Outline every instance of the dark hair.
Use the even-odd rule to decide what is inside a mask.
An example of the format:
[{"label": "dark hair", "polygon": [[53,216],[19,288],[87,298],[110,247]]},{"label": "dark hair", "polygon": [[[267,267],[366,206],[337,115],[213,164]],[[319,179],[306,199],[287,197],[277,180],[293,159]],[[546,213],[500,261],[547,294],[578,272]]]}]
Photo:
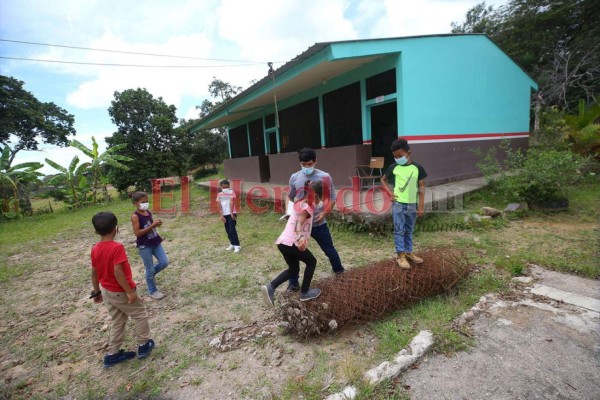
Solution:
[{"label": "dark hair", "polygon": [[397,139],[392,143],[390,148],[392,152],[393,152],[397,150],[403,150],[407,152],[410,151],[410,147],[405,139]]},{"label": "dark hair", "polygon": [[315,181],[307,180],[304,184],[303,188],[300,189],[296,200],[302,200],[315,194],[319,196],[319,198],[323,198],[323,185],[322,181]]},{"label": "dark hair", "polygon": [[92,223],[97,233],[102,236],[106,235],[110,233],[114,230],[118,223],[117,217],[111,212],[98,212],[92,219]]},{"label": "dark hair", "polygon": [[219,186],[224,185],[228,185],[229,187],[230,183],[227,179],[224,179],[219,182]]},{"label": "dark hair", "polygon": [[134,203],[138,201],[142,198],[144,197],[148,197],[147,193],[145,192],[135,192],[131,194],[131,198]]},{"label": "dark hair", "polygon": [[317,159],[315,150],[310,148],[304,148],[298,151],[299,155],[299,160],[302,162],[316,161],[316,159]]}]

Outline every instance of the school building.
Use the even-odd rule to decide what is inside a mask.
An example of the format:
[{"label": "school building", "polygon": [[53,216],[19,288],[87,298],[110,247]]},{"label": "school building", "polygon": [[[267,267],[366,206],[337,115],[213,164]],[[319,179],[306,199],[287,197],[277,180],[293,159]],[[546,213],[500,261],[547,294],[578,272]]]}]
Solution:
[{"label": "school building", "polygon": [[318,168],[329,171],[337,187],[350,185],[349,177],[357,175],[355,166],[368,164],[372,156],[386,156],[386,166],[393,162],[389,149],[391,142],[397,138],[408,139],[415,160],[424,166],[428,173],[428,186],[482,175],[475,165],[479,158],[473,150],[478,149],[484,152],[506,138],[514,148],[525,148],[528,144],[530,120],[530,94],[538,86],[528,74],[484,34],[449,34],[423,36],[317,43],[236,96],[196,123],[194,130],[227,127],[230,158],[223,162],[227,179],[287,184],[291,173],[299,169],[297,149],[311,147],[317,150]]}]

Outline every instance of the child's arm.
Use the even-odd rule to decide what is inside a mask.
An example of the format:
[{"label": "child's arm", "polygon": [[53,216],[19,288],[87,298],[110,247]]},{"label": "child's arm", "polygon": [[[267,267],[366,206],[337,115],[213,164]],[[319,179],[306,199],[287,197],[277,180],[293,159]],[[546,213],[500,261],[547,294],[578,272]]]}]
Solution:
[{"label": "child's arm", "polygon": [[134,303],[138,298],[136,291],[130,287],[125,276],[123,269],[123,264],[119,263],[114,266],[114,274],[116,279],[121,287],[126,292],[128,299],[128,303]]},{"label": "child's arm", "polygon": [[216,200],[218,204],[218,208],[220,216],[221,223],[222,222],[226,222],[226,220],[223,214],[223,209],[222,204],[220,200],[220,195],[222,194],[218,194]]},{"label": "child's arm", "polygon": [[304,223],[309,216],[309,213],[306,211],[301,212],[298,216],[295,227],[295,231],[297,239],[296,240],[296,244],[299,250],[302,251],[306,250],[307,246],[307,239],[305,235],[302,231],[302,227]]},{"label": "child's arm", "polygon": [[148,228],[140,228],[139,218],[135,213],[131,216],[131,220],[133,228],[134,234],[138,237],[143,236],[152,231],[155,227],[160,225],[162,220],[158,219],[151,224]]},{"label": "child's arm", "polygon": [[233,213],[234,207],[234,202],[235,196],[231,196],[229,200],[230,202],[230,213],[231,217],[234,221],[236,220],[236,216],[234,212]]},{"label": "child's arm", "polygon": [[418,206],[417,215],[418,217],[422,217],[424,213],[424,207],[425,187],[425,183],[424,179],[418,181],[418,196],[419,197],[418,202]]},{"label": "child's arm", "polygon": [[103,300],[103,298],[100,290],[99,283],[97,276],[97,272],[96,268],[92,267],[91,280],[92,280],[93,290],[96,293],[101,293],[93,297],[95,303],[101,303]]},{"label": "child's arm", "polygon": [[393,194],[390,190],[388,184],[388,180],[386,176],[384,174],[381,178],[381,187],[382,187],[384,191],[389,197],[392,202],[393,200]]}]

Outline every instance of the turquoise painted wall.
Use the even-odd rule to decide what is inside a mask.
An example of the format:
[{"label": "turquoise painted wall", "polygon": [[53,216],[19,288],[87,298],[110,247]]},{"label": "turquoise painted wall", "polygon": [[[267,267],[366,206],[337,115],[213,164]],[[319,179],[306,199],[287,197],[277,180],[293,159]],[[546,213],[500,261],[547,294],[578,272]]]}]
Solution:
[{"label": "turquoise painted wall", "polygon": [[531,86],[536,86],[532,80],[494,44],[484,36],[458,36],[408,40],[403,43],[401,60],[403,73],[402,94],[404,101],[404,118],[403,133],[409,135],[525,132],[529,131],[530,99]]},{"label": "turquoise painted wall", "polygon": [[[530,97],[531,87],[538,88],[530,77],[492,42],[484,35],[467,35],[357,41],[336,43],[278,78],[280,82],[323,61],[381,54],[382,58],[286,99],[278,101],[279,111],[288,107],[358,81],[364,86],[364,79],[392,68],[397,68],[397,93],[397,97],[399,135],[420,135],[524,132],[529,131]],[[274,112],[274,106],[270,105],[230,125],[230,129]],[[363,139],[370,139],[369,111],[363,93]],[[249,96],[250,100],[273,87],[270,84]]]}]

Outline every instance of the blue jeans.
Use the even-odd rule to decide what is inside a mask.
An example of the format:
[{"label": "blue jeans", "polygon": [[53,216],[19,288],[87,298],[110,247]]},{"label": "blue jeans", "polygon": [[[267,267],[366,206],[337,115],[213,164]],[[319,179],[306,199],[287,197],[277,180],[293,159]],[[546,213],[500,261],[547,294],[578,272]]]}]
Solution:
[{"label": "blue jeans", "polygon": [[[165,252],[161,244],[154,246],[149,246],[139,247],[138,251],[141,257],[145,267],[145,275],[149,294],[153,294],[158,290],[155,281],[155,276],[169,265],[169,261]],[[157,259],[158,263],[154,264],[153,256]]]},{"label": "blue jeans", "polygon": [[392,212],[394,227],[394,232],[393,230],[395,248],[397,253],[411,253],[413,250],[413,245],[412,236],[413,234],[417,216],[417,204],[411,204],[401,203],[393,202],[393,212]]},{"label": "blue jeans", "polygon": [[[343,267],[338,253],[334,246],[331,234],[326,223],[317,226],[313,226],[311,232],[311,236],[317,243],[325,254],[329,259],[333,272],[338,273],[344,272],[344,267]],[[292,286],[299,286],[299,275],[290,277],[289,284]]]}]

